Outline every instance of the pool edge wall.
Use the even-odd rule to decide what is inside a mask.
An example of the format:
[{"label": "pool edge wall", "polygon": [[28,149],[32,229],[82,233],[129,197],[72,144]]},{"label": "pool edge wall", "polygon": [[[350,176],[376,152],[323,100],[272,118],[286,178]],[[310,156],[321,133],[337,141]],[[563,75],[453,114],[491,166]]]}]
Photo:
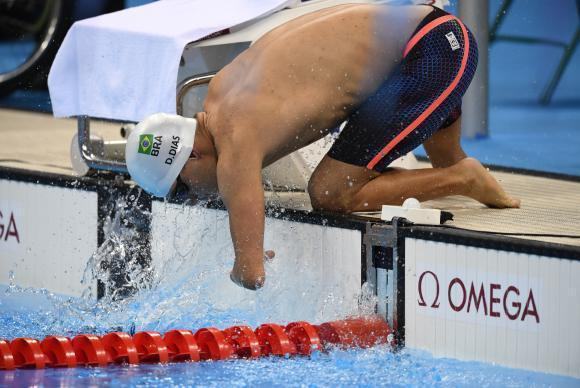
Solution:
[{"label": "pool edge wall", "polygon": [[428,351],[435,356],[495,363],[504,366],[557,374],[580,377],[580,271],[580,249],[563,245],[478,233],[427,227],[405,228],[399,241],[399,259],[404,265],[404,276],[399,278],[398,291],[403,294],[404,306],[400,309],[398,320],[403,322],[405,346]]},{"label": "pool edge wall", "polygon": [[79,188],[72,188],[78,184],[73,180],[50,174],[35,174],[17,170],[0,168],[0,284],[7,285],[11,283],[11,275],[15,284],[23,287],[44,288],[58,294],[74,296],[80,296],[84,289],[81,284],[86,262],[97,247],[97,199],[96,186],[87,184]]}]

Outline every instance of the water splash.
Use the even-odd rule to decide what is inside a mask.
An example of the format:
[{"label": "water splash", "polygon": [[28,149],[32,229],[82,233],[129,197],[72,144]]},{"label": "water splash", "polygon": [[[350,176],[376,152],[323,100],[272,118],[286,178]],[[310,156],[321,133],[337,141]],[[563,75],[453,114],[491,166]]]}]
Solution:
[{"label": "water splash", "polygon": [[[223,300],[220,293],[222,287],[234,287],[226,277],[231,267],[233,255],[227,227],[227,212],[217,216],[210,222],[200,222],[192,235],[189,220],[207,216],[204,206],[164,204],[152,227],[164,228],[171,222],[174,231],[152,248],[144,238],[149,235],[151,211],[138,205],[140,192],[123,197],[114,194],[117,199],[109,208],[104,220],[104,240],[88,260],[81,282],[86,288],[79,299],[52,294],[49,290],[19,287],[17,281],[17,272],[10,275],[10,283],[0,301],[6,305],[22,304],[22,308],[10,309],[6,314],[0,313],[0,336],[8,338],[19,336],[43,337],[54,334],[104,333],[113,330],[150,330],[165,331],[176,327],[191,328],[218,325],[225,327],[232,324],[246,323],[252,325],[279,319],[276,308],[277,301],[271,299],[272,293],[282,300],[288,299],[285,295],[288,291],[275,282],[269,283],[269,293],[248,291],[237,301]],[[316,314],[322,319],[329,308],[343,305],[345,301],[330,292],[324,298],[323,308]],[[269,276],[283,278],[282,270],[266,263]],[[223,225],[218,232],[225,235],[220,244],[212,239],[217,224]],[[144,262],[144,257],[164,257],[151,262]],[[192,264],[193,257],[201,257],[206,259]],[[300,276],[309,276],[307,268],[303,268]],[[307,287],[302,292],[304,297],[312,290]],[[290,235],[295,232],[292,226],[286,233]],[[302,307],[287,305],[288,310]],[[210,241],[204,241],[204,236],[209,236]],[[167,219],[160,221],[164,213]],[[27,299],[32,303],[21,303]]]},{"label": "water splash", "polygon": [[[146,234],[136,226],[135,220],[150,219],[150,212],[135,206],[128,207],[125,199],[121,197],[115,204],[105,218],[103,227],[105,236],[105,240],[88,260],[81,283],[87,286],[82,296],[86,301],[94,299],[98,292],[97,288],[99,284],[103,291],[102,302],[108,304],[126,297],[133,292],[149,287],[150,276],[146,267],[143,262],[143,258],[147,255],[147,244],[143,244],[141,239],[146,238]],[[137,202],[140,197],[130,197],[129,199]]]}]

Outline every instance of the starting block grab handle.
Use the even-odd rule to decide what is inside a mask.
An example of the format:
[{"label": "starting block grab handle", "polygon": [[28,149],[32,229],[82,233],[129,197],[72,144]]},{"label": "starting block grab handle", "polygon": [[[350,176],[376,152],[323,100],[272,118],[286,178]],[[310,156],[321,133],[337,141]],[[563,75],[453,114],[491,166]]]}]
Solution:
[{"label": "starting block grab handle", "polygon": [[77,121],[78,143],[80,154],[83,160],[90,169],[99,170],[104,170],[126,174],[128,171],[125,163],[120,161],[108,160],[97,155],[90,140],[90,120],[89,116],[84,115],[82,116],[78,116]]},{"label": "starting block grab handle", "polygon": [[[82,159],[90,169],[99,170],[105,170],[123,174],[128,174],[126,163],[122,161],[108,159],[100,156],[94,149],[91,141],[90,124],[90,116],[77,116],[78,146]],[[196,75],[188,78],[183,81],[177,86],[176,99],[176,110],[177,114],[182,115],[183,111],[183,100],[189,90],[195,87],[209,83],[216,73],[205,73],[207,74]]]},{"label": "starting block grab handle", "polygon": [[200,74],[189,77],[185,79],[177,86],[176,101],[176,113],[179,115],[183,115],[183,100],[191,88],[207,84],[211,81],[216,74],[215,72],[209,72],[211,73]]}]

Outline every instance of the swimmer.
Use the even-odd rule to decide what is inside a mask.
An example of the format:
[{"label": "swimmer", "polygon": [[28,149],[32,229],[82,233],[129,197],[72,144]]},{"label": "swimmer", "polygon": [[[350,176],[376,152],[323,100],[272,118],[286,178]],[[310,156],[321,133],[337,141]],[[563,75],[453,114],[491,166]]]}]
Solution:
[{"label": "swimmer", "polygon": [[[265,208],[261,168],[319,139],[346,120],[346,126],[312,175],[308,189],[313,208],[344,213],[379,210],[383,204],[399,205],[410,196],[424,201],[451,195],[468,196],[490,207],[501,208],[519,207],[519,201],[507,195],[498,183],[477,160],[467,157],[460,145],[461,99],[473,77],[477,61],[477,48],[473,36],[458,19],[439,9],[429,6],[391,6],[383,4],[348,4],[317,11],[285,23],[266,34],[219,72],[210,83],[203,111],[188,119],[159,114],[140,123],[130,137],[127,148],[127,164],[133,179],[153,195],[166,196],[179,178],[197,197],[208,197],[218,193],[228,210],[235,257],[231,279],[247,289],[259,289],[265,282],[264,257],[273,258],[273,251],[263,252]],[[389,163],[423,143],[433,168],[414,170],[392,169]]]}]

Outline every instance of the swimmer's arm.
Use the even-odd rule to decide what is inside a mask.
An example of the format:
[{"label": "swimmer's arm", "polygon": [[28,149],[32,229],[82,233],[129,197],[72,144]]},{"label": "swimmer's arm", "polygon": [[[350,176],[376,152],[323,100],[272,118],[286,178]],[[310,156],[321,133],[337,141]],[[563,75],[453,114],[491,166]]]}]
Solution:
[{"label": "swimmer's arm", "polygon": [[264,194],[261,173],[261,161],[257,156],[245,155],[234,151],[230,153],[222,152],[218,159],[217,172],[219,190],[229,212],[230,230],[235,252],[235,264],[230,276],[234,282],[246,288],[254,290],[262,287],[265,280],[263,241],[264,237]]}]

